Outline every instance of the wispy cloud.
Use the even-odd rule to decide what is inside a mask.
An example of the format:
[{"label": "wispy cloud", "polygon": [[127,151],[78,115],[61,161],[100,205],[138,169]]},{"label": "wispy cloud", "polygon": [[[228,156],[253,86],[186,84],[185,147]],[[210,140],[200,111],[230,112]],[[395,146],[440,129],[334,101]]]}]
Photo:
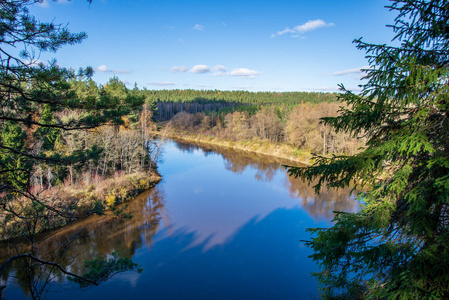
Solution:
[{"label": "wispy cloud", "polygon": [[239,90],[246,90],[253,89],[253,87],[251,86],[235,86],[237,87],[232,87],[232,89]]},{"label": "wispy cloud", "polygon": [[205,26],[198,24],[197,24],[192,28],[195,30],[203,31],[205,28]]},{"label": "wispy cloud", "polygon": [[214,65],[214,70],[217,72],[227,72],[227,68],[225,66],[221,65],[216,65],[215,67]]},{"label": "wispy cloud", "polygon": [[303,89],[317,92],[337,92],[339,91],[339,87],[337,86],[332,87],[328,86],[318,86],[320,87],[310,88],[305,88]]},{"label": "wispy cloud", "polygon": [[343,76],[350,75],[355,76],[359,78],[363,77],[366,73],[363,70],[369,69],[371,67],[369,66],[364,66],[357,68],[347,69],[339,71],[332,73],[333,76]]},{"label": "wispy cloud", "polygon": [[298,25],[292,28],[287,27],[287,28],[281,31],[277,31],[276,33],[271,35],[272,38],[278,36],[284,35],[287,34],[291,34],[293,38],[294,37],[299,37],[304,33],[318,29],[318,28],[331,27],[335,26],[335,24],[333,23],[328,23],[320,19],[315,19],[317,20],[310,20],[304,24]]},{"label": "wispy cloud", "polygon": [[161,81],[163,82],[159,82],[149,83],[149,85],[160,86],[170,86],[175,85],[175,83],[168,81]]},{"label": "wispy cloud", "polygon": [[251,70],[246,68],[236,68],[229,72],[228,71],[226,67],[222,65],[217,65],[213,68],[215,72],[211,75],[214,76],[218,76],[216,77],[227,76],[232,76],[243,77],[251,79],[255,78],[255,76],[261,74],[261,72],[255,70]]},{"label": "wispy cloud", "polygon": [[[341,92],[340,88],[336,85],[334,86],[324,86],[312,87],[302,88],[303,90],[316,92],[320,92],[337,93]],[[361,91],[361,88],[359,87],[345,87],[349,90],[356,93]]]},{"label": "wispy cloud", "polygon": [[187,66],[183,65],[181,66],[174,66],[171,68],[171,72],[177,73],[178,72],[186,72],[188,70]]},{"label": "wispy cloud", "polygon": [[211,75],[214,76],[224,76],[228,75],[227,72],[227,68],[225,66],[221,65],[217,65],[213,67],[213,69],[215,72],[215,73]]},{"label": "wispy cloud", "polygon": [[195,65],[188,71],[191,73],[197,74],[201,74],[211,72],[211,70],[209,66],[205,65]]},{"label": "wispy cloud", "polygon": [[217,77],[226,76],[232,76],[248,78],[252,79],[258,75],[262,73],[258,71],[245,68],[238,68],[231,70],[233,71],[228,71],[228,68],[223,65],[219,64],[213,67],[209,67],[208,65],[201,64],[203,65],[196,65],[189,69],[188,67],[183,65],[181,66],[172,66],[171,71],[175,73],[178,72],[186,72],[194,74],[203,74],[207,73],[214,72],[211,76],[219,76]]},{"label": "wispy cloud", "polygon": [[123,69],[110,69],[105,65],[101,65],[96,68],[95,67],[95,71],[100,72],[110,73],[117,74],[124,74],[131,73],[131,70]]},{"label": "wispy cloud", "polygon": [[258,71],[245,68],[238,68],[233,70],[228,74],[231,76],[236,76],[248,78],[252,79],[256,77],[255,76],[260,74],[262,73]]}]

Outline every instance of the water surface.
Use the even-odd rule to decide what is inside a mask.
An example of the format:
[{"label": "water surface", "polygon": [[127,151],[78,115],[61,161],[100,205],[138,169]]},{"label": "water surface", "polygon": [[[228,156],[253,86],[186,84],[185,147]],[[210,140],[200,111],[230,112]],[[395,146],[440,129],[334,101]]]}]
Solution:
[{"label": "water surface", "polygon": [[[65,263],[71,261],[71,271],[82,272],[83,261],[102,255],[106,255],[115,250],[124,256],[130,257],[144,269],[143,273],[129,272],[118,275],[100,286],[84,290],[76,289],[65,281],[64,276],[58,275],[46,299],[125,299],[302,299],[317,296],[317,283],[309,274],[319,269],[308,256],[312,253],[302,241],[310,238],[305,228],[329,226],[335,210],[352,211],[359,209],[348,191],[333,191],[323,190],[319,196],[314,195],[313,188],[299,180],[288,176],[280,161],[267,157],[256,156],[234,151],[216,149],[169,141],[164,144],[163,158],[159,165],[159,171],[164,179],[156,187],[140,195],[128,204],[127,210],[135,216],[129,220],[95,216],[64,229],[42,246],[42,252],[51,252],[61,241],[69,239],[74,233],[79,235],[67,253]],[[6,299],[26,299],[27,285],[15,283],[6,288]],[[10,282],[16,277],[23,278],[20,268],[9,270]],[[3,247],[2,252],[13,252],[12,247]]]}]

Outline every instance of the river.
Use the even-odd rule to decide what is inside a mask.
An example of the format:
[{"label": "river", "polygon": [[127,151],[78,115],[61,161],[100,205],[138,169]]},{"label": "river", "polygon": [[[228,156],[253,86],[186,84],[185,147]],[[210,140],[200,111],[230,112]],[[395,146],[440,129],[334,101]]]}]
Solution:
[{"label": "river", "polygon": [[[51,252],[62,240],[66,240],[76,233],[79,237],[72,244],[66,255],[66,260],[71,262],[70,271],[81,272],[84,261],[102,255],[108,255],[114,250],[138,263],[143,269],[143,273],[127,272],[118,275],[97,287],[81,290],[68,283],[63,276],[57,275],[45,299],[277,299],[308,299],[318,295],[317,283],[310,273],[318,270],[317,264],[308,257],[312,252],[302,241],[310,238],[307,228],[330,226],[334,210],[353,211],[358,209],[357,203],[347,190],[324,190],[317,197],[312,188],[300,180],[288,176],[281,164],[285,162],[268,157],[210,147],[206,148],[169,140],[164,143],[162,159],[159,163],[159,171],[163,179],[156,187],[143,193],[128,203],[127,211],[133,214],[133,219],[121,219],[108,216],[94,216],[61,230],[46,242],[41,251]],[[5,291],[6,299],[26,299],[28,294],[26,284],[19,284],[15,278],[25,278],[20,268],[9,270],[8,286]]]}]

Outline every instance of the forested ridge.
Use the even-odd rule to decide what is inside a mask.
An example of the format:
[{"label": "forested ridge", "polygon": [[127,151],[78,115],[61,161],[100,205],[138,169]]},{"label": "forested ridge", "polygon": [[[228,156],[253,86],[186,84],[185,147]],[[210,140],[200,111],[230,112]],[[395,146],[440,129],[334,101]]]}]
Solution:
[{"label": "forested ridge", "polygon": [[337,101],[336,93],[302,92],[253,92],[240,90],[234,91],[206,90],[195,90],[191,89],[179,90],[148,90],[144,89],[143,93],[151,102],[195,102],[199,103],[218,102],[232,102],[250,104],[274,104],[291,105],[308,102],[312,103]]},{"label": "forested ridge", "polygon": [[143,89],[139,92],[146,98],[148,102],[153,103],[156,109],[155,116],[155,120],[160,121],[165,121],[170,119],[176,114],[180,112],[197,113],[203,112],[207,114],[219,114],[223,115],[236,110],[242,111],[246,111],[253,115],[256,112],[263,106],[275,106],[287,111],[302,103],[309,103],[314,104],[324,102],[330,103],[338,101],[337,93],[301,92],[284,92],[280,93],[274,92],[225,91],[213,90],[193,90],[189,89],[183,90],[149,90]]}]

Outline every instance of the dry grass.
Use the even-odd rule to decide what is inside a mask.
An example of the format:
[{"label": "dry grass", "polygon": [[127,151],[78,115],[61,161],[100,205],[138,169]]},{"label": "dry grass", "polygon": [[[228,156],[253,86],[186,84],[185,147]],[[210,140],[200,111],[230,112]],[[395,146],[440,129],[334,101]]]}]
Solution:
[{"label": "dry grass", "polygon": [[258,138],[252,138],[251,140],[233,141],[201,134],[197,134],[180,130],[171,129],[167,134],[168,137],[196,143],[200,143],[235,149],[250,152],[272,156],[307,165],[311,163],[312,156],[309,152],[301,150],[293,146],[282,143],[273,143],[267,140],[262,140]]},{"label": "dry grass", "polygon": [[162,179],[156,171],[149,172],[140,172],[132,174],[125,174],[122,172],[117,172],[110,178],[105,178],[97,177],[91,180],[91,185],[82,184],[72,185],[65,184],[49,189],[41,190],[37,187],[32,188],[34,193],[40,202],[59,211],[64,213],[67,217],[63,217],[55,211],[47,209],[43,209],[43,206],[38,206],[29,199],[23,198],[16,198],[11,205],[15,212],[19,212],[23,215],[35,216],[39,214],[38,221],[34,216],[30,220],[26,220],[10,215],[2,215],[0,219],[0,240],[23,235],[32,225],[39,232],[54,228],[62,227],[75,220],[84,218],[95,213],[103,213],[109,210],[114,210],[116,205],[123,203],[131,199],[141,192],[150,188]]}]

